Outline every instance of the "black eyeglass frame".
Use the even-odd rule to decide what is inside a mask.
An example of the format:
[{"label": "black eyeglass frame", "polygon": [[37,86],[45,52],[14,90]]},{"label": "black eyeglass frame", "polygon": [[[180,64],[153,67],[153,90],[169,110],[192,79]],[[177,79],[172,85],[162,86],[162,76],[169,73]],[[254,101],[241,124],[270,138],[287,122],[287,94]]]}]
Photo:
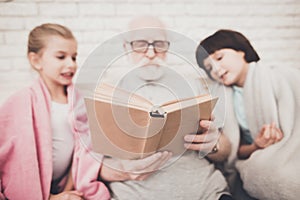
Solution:
[{"label": "black eyeglass frame", "polygon": [[[163,53],[167,52],[170,46],[170,42],[165,40],[155,40],[152,42],[151,43],[146,40],[133,40],[135,41],[127,42],[128,43],[129,43],[131,47],[131,48],[134,52],[141,53],[146,53],[148,50],[150,45],[151,46],[152,46],[155,53]],[[133,43],[135,42],[144,42],[146,44],[147,42],[147,47],[144,51],[140,51],[136,49],[133,48]],[[167,44],[167,48],[163,49],[163,48],[156,47],[155,44],[159,43],[157,42],[163,42]],[[160,51],[157,51],[157,49],[160,49]],[[141,47],[140,49],[142,49]],[[162,50],[164,51],[161,51]]]}]

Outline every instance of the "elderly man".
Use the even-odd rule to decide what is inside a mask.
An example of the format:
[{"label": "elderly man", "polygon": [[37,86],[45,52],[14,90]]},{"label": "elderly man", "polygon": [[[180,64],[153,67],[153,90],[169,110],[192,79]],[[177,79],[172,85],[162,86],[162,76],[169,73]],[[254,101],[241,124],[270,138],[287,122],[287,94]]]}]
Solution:
[{"label": "elderly man", "polygon": [[[210,131],[213,122],[206,120],[201,120],[199,124],[203,131],[202,134],[196,135],[192,134],[184,137],[186,150],[180,157],[174,157],[171,152],[159,152],[143,159],[135,160],[121,160],[110,158],[104,158],[100,174],[101,179],[107,182],[112,192],[113,199],[195,199],[231,199],[225,179],[220,171],[215,169],[214,165],[211,161],[223,161],[228,157],[230,150],[230,144],[226,137],[221,133],[218,141],[218,145],[204,158],[199,158],[199,151],[206,147],[211,149],[214,144],[211,136],[219,133]],[[112,80],[115,76],[114,84],[127,90],[134,92],[147,98],[155,104],[159,104],[172,99],[189,97],[201,94],[201,81],[197,74],[190,66],[174,66],[174,68],[164,67],[166,64],[169,47],[172,43],[167,39],[167,32],[164,25],[161,21],[153,17],[147,16],[133,19],[129,24],[130,31],[123,45],[126,51],[126,57],[128,61],[128,67],[117,77],[113,70],[107,72],[105,76],[107,80]]]}]

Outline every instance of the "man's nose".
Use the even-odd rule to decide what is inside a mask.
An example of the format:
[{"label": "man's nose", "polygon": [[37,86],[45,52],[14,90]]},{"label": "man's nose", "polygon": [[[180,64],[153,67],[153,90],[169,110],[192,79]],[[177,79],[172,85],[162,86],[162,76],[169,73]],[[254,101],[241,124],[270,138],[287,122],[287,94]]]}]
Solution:
[{"label": "man's nose", "polygon": [[153,47],[151,46],[150,45],[145,54],[147,58],[152,59],[154,58],[156,54]]}]

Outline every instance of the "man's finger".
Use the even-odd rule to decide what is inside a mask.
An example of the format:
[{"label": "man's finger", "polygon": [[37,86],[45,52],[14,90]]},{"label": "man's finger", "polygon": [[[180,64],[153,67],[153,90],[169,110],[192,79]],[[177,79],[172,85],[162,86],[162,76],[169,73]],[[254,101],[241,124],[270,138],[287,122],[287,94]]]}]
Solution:
[{"label": "man's finger", "polygon": [[219,136],[212,134],[210,134],[205,132],[204,134],[194,135],[193,134],[187,135],[184,137],[185,142],[192,143],[192,142],[197,143],[205,143],[214,141]]},{"label": "man's finger", "polygon": [[207,129],[209,129],[212,123],[211,121],[207,120],[200,120],[200,127]]},{"label": "man's finger", "polygon": [[214,144],[215,143],[211,142],[209,143],[186,143],[185,142],[184,147],[190,150],[203,151],[211,152],[209,151],[213,148]]},{"label": "man's finger", "polygon": [[154,154],[142,159],[131,161],[133,162],[129,161],[134,166],[130,168],[132,169],[136,172],[138,172],[142,171],[147,168],[151,165],[156,162],[160,159],[161,159],[163,155],[162,152],[158,152]]}]

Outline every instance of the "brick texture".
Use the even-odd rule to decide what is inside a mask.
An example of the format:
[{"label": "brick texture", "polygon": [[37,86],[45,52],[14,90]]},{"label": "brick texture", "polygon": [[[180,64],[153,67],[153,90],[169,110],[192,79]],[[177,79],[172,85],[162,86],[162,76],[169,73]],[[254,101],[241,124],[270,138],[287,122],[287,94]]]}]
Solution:
[{"label": "brick texture", "polygon": [[300,48],[300,2],[296,0],[213,0],[209,1],[203,0],[58,0],[13,0],[12,2],[0,2],[0,104],[11,94],[17,90],[31,83],[36,74],[29,65],[26,56],[27,37],[30,30],[41,23],[50,22],[63,24],[70,28],[74,33],[79,43],[79,56],[78,61],[80,66],[97,45],[125,31],[127,22],[134,16],[144,14],[152,14],[160,17],[167,25],[169,29],[182,34],[197,42],[221,28],[233,29],[240,31],[248,37],[264,61],[275,65],[299,67],[300,59],[298,55]]}]

